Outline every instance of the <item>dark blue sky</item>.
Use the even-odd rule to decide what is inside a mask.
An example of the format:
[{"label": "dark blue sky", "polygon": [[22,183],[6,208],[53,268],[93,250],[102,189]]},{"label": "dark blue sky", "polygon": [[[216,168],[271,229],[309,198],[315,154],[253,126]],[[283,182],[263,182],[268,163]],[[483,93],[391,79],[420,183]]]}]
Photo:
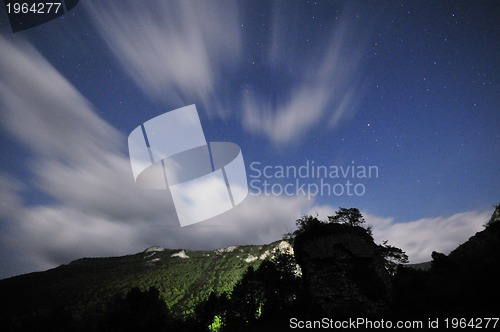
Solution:
[{"label": "dark blue sky", "polygon": [[[422,261],[433,243],[445,243],[444,252],[472,234],[499,200],[500,170],[500,4],[496,1],[344,1],[290,1],[186,2],[168,1],[130,2],[86,1],[59,19],[13,35],[3,8],[0,14],[1,34],[0,93],[2,124],[0,135],[0,163],[5,209],[3,225],[4,276],[60,264],[83,255],[125,254],[150,244],[194,248],[269,241],[288,231],[300,213],[330,213],[339,206],[360,208],[395,244],[415,246],[403,249]],[[365,187],[364,195],[318,195],[311,201],[295,197],[252,197],[256,202],[225,218],[249,219],[215,240],[206,240],[208,224],[180,230],[158,226],[171,209],[140,201],[152,198],[142,193],[122,194],[134,186],[117,184],[130,181],[126,137],[136,126],[162,113],[196,103],[207,141],[232,141],[241,147],[249,175],[252,161],[269,166],[301,166],[313,161],[318,166],[377,166],[379,178],[354,179]],[[416,245],[421,237],[407,243],[397,238],[415,231],[399,232],[403,224],[423,227],[422,238],[432,232],[433,219],[440,235],[453,220],[464,227],[448,239],[437,238],[432,243]],[[107,235],[114,227],[131,231],[115,241],[130,244],[109,248]],[[29,241],[32,251],[42,252],[44,263],[36,263],[19,249]],[[46,238],[54,228],[65,229],[55,242]],[[272,183],[285,183],[291,179],[268,179]],[[14,269],[13,256],[23,262]],[[75,218],[74,224],[65,225],[66,218]],[[75,250],[69,248],[71,241],[76,241]],[[95,243],[87,240],[94,233]],[[257,209],[268,214],[253,214]],[[253,225],[249,233],[246,222]]]}]

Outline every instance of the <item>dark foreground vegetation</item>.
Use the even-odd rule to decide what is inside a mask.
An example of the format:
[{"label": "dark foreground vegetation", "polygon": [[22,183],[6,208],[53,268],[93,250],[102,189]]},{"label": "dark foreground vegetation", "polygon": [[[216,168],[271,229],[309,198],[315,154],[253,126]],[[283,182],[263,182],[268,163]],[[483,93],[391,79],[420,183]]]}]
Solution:
[{"label": "dark foreground vegetation", "polygon": [[387,243],[375,244],[370,229],[357,209],[340,209],[325,222],[313,216],[304,216],[297,221],[298,230],[285,236],[286,241],[263,246],[250,246],[207,252],[152,251],[118,258],[80,260],[53,270],[0,280],[0,327],[3,331],[286,331],[291,317],[309,321],[331,316],[336,318],[361,317],[392,319],[423,319],[442,317],[498,317],[500,306],[496,300],[500,290],[500,204],[483,229],[448,255],[433,252],[430,269],[416,269],[400,264],[408,262],[404,251]]}]

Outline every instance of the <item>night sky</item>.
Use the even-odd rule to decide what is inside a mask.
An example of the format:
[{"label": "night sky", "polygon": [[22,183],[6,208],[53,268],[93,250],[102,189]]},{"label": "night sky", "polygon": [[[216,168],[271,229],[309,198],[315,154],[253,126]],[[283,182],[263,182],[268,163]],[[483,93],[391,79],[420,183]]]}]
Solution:
[{"label": "night sky", "polygon": [[[283,234],[294,230],[295,220],[303,214],[318,213],[321,218],[332,214],[339,207],[358,207],[374,230],[375,241],[386,240],[408,252],[411,262],[429,261],[432,250],[447,253],[481,229],[500,199],[500,2],[496,1],[130,1],[85,1],[63,16],[28,30],[12,33],[4,7],[0,11],[0,277],[46,269],[83,257],[132,254],[155,244],[169,248],[212,249],[232,245],[266,243],[280,239]],[[349,179],[365,188],[362,195],[319,195],[255,194],[264,187],[257,183],[245,201],[227,213],[192,226],[180,228],[171,198],[164,192],[142,190],[134,185],[126,140],[133,128],[162,113],[196,103],[207,141],[229,141],[241,146],[249,182],[257,177],[254,168],[308,165],[378,167],[377,177]],[[274,177],[266,179],[277,188],[297,179]],[[325,182],[345,184],[346,179],[329,179]],[[299,180],[319,184],[320,178]]]}]

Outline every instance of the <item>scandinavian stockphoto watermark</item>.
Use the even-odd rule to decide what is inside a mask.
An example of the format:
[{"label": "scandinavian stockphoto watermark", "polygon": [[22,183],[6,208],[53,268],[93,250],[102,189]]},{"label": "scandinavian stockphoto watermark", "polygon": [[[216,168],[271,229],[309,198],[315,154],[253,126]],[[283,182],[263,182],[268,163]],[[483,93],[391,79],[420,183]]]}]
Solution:
[{"label": "scandinavian stockphoto watermark", "polygon": [[248,193],[248,187],[245,167],[241,150],[236,144],[225,142],[211,142],[207,143],[195,105],[191,105],[165,113],[147,121],[133,130],[128,137],[129,152],[133,175],[137,185],[143,188],[169,190],[171,194],[180,225],[185,226],[203,221],[221,214],[231,209],[243,201]]},{"label": "scandinavian stockphoto watermark", "polygon": [[367,190],[365,182],[371,179],[377,179],[379,176],[379,170],[377,165],[359,165],[352,161],[347,165],[322,165],[318,164],[313,160],[306,160],[304,164],[300,165],[266,165],[256,160],[249,165],[250,171],[249,177],[250,195],[281,196],[295,196],[300,195],[305,196],[310,199],[316,196],[364,196]]}]

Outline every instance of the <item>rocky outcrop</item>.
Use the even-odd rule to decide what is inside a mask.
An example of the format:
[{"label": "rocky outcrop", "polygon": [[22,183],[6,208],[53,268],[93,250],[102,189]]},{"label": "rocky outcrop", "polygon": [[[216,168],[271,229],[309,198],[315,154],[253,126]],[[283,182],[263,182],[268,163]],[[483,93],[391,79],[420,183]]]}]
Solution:
[{"label": "rocky outcrop", "polygon": [[497,297],[500,292],[500,253],[500,206],[499,204],[484,229],[474,235],[467,241],[459,246],[448,255],[432,252],[431,268],[427,271],[418,271],[408,268],[400,269],[393,279],[393,293],[394,311],[398,316],[411,317],[462,317],[466,318],[485,317],[496,317],[500,311],[500,304]]},{"label": "rocky outcrop", "polygon": [[319,313],[331,316],[347,316],[376,315],[384,313],[387,307],[391,287],[389,276],[384,266],[384,262],[380,255],[372,237],[362,227],[337,224],[324,224],[309,230],[297,236],[294,244],[295,256],[302,270],[305,291],[311,303]]}]

